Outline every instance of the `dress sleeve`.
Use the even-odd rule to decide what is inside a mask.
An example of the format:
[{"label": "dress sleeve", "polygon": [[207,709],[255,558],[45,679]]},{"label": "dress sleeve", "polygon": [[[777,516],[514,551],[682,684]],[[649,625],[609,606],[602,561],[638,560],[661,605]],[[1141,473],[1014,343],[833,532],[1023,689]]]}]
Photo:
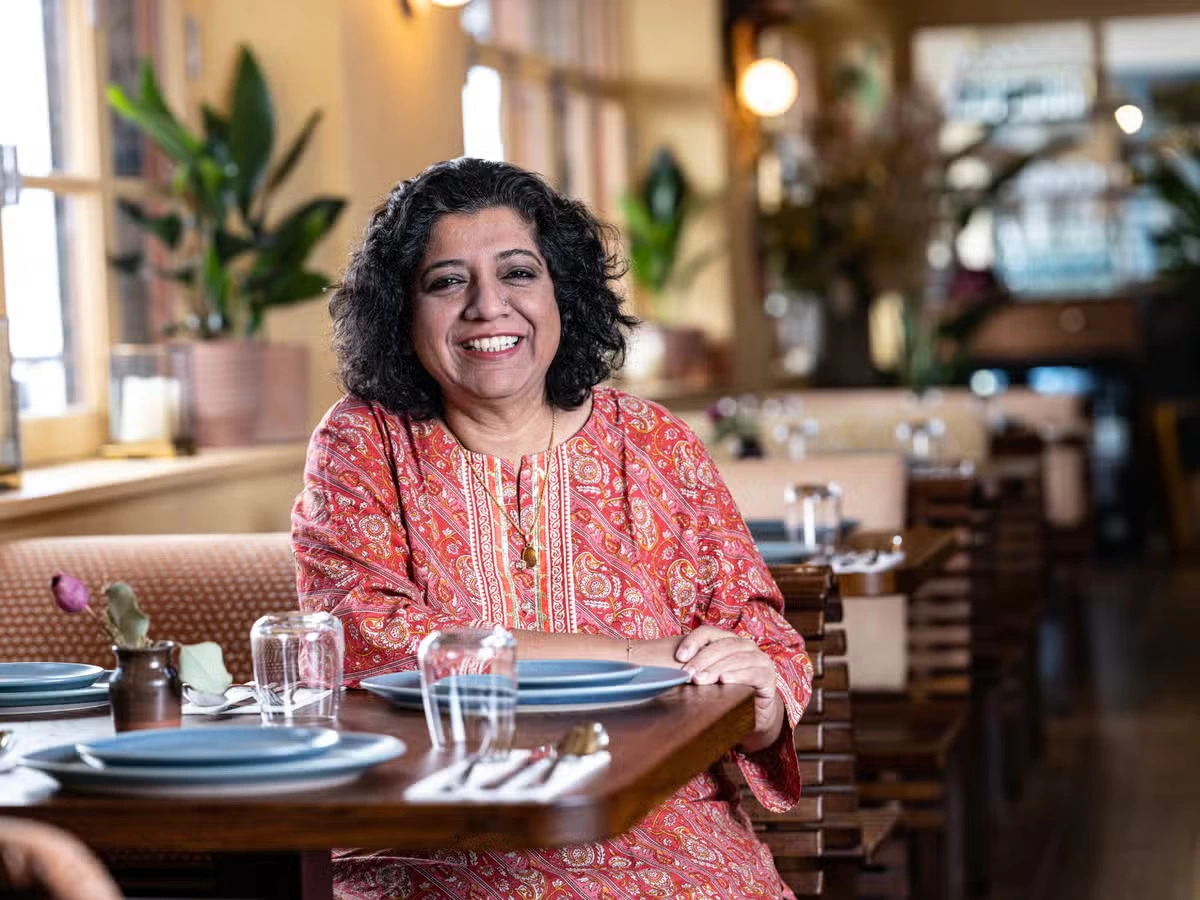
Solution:
[{"label": "dress sleeve", "polygon": [[811,698],[813,669],[802,638],[783,616],[783,598],[755,545],[731,495],[702,443],[691,432],[680,451],[692,464],[679,468],[693,482],[683,487],[695,499],[694,530],[699,570],[697,600],[692,626],[708,624],[752,638],[775,664],[777,688],[785,707],[787,722],[775,744],[750,754],[734,750],[734,759],[758,801],[770,811],[785,811],[800,801],[801,780],[793,733]]},{"label": "dress sleeve", "polygon": [[415,667],[418,644],[430,631],[459,627],[486,627],[486,622],[466,622],[433,605],[410,576],[410,553],[406,530],[377,418],[365,407],[352,407],[344,400],[329,412],[310,440],[302,491],[292,512],[292,542],[297,568],[297,585],[301,610],[330,612],[342,621],[345,637],[345,684],[354,688],[362,677]]}]

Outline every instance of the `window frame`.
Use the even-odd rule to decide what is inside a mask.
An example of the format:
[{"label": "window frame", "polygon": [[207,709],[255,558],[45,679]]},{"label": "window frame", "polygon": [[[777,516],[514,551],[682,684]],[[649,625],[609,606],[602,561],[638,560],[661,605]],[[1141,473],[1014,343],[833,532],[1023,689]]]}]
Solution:
[{"label": "window frame", "polygon": [[[24,468],[98,456],[108,437],[109,349],[119,332],[118,275],[106,260],[116,237],[116,200],[146,198],[153,189],[148,178],[115,175],[112,154],[112,136],[105,92],[108,82],[108,4],[102,0],[63,0],[66,71],[66,118],[72,170],[21,178],[22,190],[44,190],[76,200],[71,265],[68,350],[75,364],[75,398],[62,415],[20,414],[21,455]],[[178,0],[164,0],[160,8],[156,66],[169,102],[178,99],[182,85],[182,54],[173,35],[182,33],[182,10]],[[0,315],[7,315],[3,261],[3,228],[0,224]]]}]

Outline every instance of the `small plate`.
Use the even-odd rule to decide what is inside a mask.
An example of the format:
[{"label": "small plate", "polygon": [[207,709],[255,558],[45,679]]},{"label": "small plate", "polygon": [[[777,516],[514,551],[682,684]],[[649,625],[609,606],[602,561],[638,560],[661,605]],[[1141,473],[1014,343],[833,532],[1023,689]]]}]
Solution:
[{"label": "small plate", "polygon": [[[214,766],[115,766],[96,769],[81,759],[74,745],[68,744],[32,752],[19,761],[20,765],[39,770],[54,778],[65,791],[129,796],[218,798],[311,791],[353,781],[370,767],[399,757],[407,750],[403,741],[387,735],[341,732],[339,742],[322,755],[303,759],[274,761],[255,765]],[[206,727],[184,729],[185,733],[198,734],[212,729]]]},{"label": "small plate", "polygon": [[[758,543],[777,541],[788,541],[789,537],[785,523],[783,519],[750,519],[745,522],[752,538]],[[843,519],[839,537],[843,539],[858,529],[860,522],[855,519]],[[829,542],[831,527],[822,527],[817,530],[819,540],[823,542]]]},{"label": "small plate", "polygon": [[71,713],[85,711],[106,709],[110,706],[107,697],[103,700],[36,706],[22,706],[0,707],[0,718],[8,718],[25,717],[37,715]]},{"label": "small plate", "polygon": [[584,685],[605,685],[629,682],[642,671],[642,667],[631,663],[601,660],[534,660],[518,661],[517,666],[518,689]]},{"label": "small plate", "polygon": [[339,742],[338,732],[327,728],[242,726],[233,725],[191,730],[172,729],[128,732],[112,738],[75,745],[80,757],[90,764],[105,767],[120,766],[169,767],[229,766],[302,759],[323,754]]},{"label": "small plate", "polygon": [[32,691],[11,691],[0,693],[0,710],[11,708],[65,704],[72,704],[91,701],[107,700],[109,693],[109,686],[106,679],[103,684],[94,684],[83,688],[55,689],[48,689]]},{"label": "small plate", "polygon": [[819,548],[811,547],[798,542],[784,541],[761,540],[756,542],[756,546],[765,563],[769,565],[781,565],[800,564],[811,560],[821,554]]},{"label": "small plate", "polygon": [[85,687],[95,682],[106,671],[101,667],[82,664],[54,662],[10,662],[0,664],[0,692],[64,689]]}]

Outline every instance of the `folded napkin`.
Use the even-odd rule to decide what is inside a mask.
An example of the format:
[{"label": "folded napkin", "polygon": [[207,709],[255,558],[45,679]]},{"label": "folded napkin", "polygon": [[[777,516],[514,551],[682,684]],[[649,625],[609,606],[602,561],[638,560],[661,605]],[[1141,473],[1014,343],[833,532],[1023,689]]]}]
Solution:
[{"label": "folded napkin", "polygon": [[[225,692],[226,702],[218,706],[202,706],[189,702],[183,703],[182,710],[183,715],[222,715],[259,714],[261,710],[260,703],[250,699],[254,697],[254,689],[247,685],[234,685]],[[296,690],[294,709],[312,704],[326,695],[329,691],[318,689],[302,689]]]},{"label": "folded napkin", "polygon": [[854,573],[886,571],[898,567],[905,559],[905,551],[881,552],[876,556],[870,551],[858,551],[847,553],[840,553],[835,555],[832,560],[832,567],[836,573]]},{"label": "folded napkin", "polygon": [[609,765],[611,758],[607,751],[580,757],[562,757],[546,785],[535,784],[551,764],[551,759],[543,759],[515,775],[499,788],[485,790],[481,786],[521,767],[530,755],[530,750],[515,750],[506,759],[495,761],[482,761],[475,765],[466,786],[445,790],[445,786],[457,781],[470,760],[462,760],[432,774],[410,786],[405,792],[406,801],[417,803],[506,802],[545,802],[583,782]]}]

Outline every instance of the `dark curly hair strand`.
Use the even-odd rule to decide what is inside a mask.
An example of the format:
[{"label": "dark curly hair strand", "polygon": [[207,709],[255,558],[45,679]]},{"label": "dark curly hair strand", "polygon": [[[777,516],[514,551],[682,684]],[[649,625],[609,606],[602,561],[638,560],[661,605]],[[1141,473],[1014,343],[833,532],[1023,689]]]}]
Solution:
[{"label": "dark curly hair strand", "polygon": [[588,398],[591,389],[623,364],[627,331],[637,320],[621,313],[622,298],[613,288],[625,270],[612,229],[600,224],[581,203],[559,195],[539,176],[509,164],[466,157],[435,164],[414,178],[399,183],[371,216],[365,233],[329,303],[340,382],[349,393],[415,419],[433,418],[442,412],[441,392],[412,349],[413,298],[416,276],[434,226],[443,214],[473,214],[489,208],[508,207],[529,224],[552,279],[561,321],[561,341],[546,376],[547,402],[561,409],[577,408]]}]

